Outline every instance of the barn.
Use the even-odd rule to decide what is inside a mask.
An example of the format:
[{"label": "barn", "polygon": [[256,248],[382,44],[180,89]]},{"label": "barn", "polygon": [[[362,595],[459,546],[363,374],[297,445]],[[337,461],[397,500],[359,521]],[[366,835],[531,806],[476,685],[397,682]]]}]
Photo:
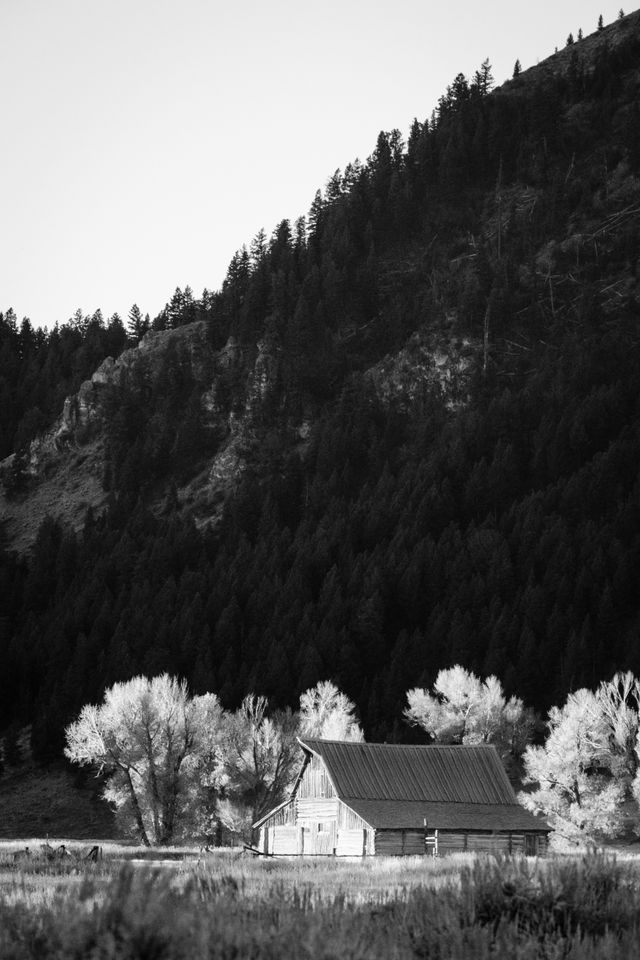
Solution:
[{"label": "barn", "polygon": [[299,741],[305,760],[289,798],[253,825],[259,832],[259,848],[262,853],[276,855],[327,855],[342,856],[442,854],[466,850],[539,855],[546,851],[549,826],[519,805],[498,754],[493,746],[396,745],[305,739]]}]

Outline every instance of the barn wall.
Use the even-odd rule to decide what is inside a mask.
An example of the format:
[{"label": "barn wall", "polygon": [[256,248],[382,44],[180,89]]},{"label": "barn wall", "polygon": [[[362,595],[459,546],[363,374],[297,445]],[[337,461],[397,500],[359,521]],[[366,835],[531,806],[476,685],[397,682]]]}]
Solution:
[{"label": "barn wall", "polygon": [[[547,839],[545,834],[530,832],[517,831],[488,833],[484,832],[468,832],[467,837],[467,849],[473,851],[505,854],[512,855],[544,855],[547,850]],[[442,844],[438,845],[442,850]]]},{"label": "barn wall", "polygon": [[296,802],[296,812],[298,821],[314,820],[315,821],[330,820],[335,821],[337,817],[338,800],[334,799],[314,798],[298,798]]},{"label": "barn wall", "polygon": [[298,853],[299,847],[299,831],[297,827],[293,826],[275,826],[268,829],[268,844],[266,852],[275,855],[294,855]]},{"label": "barn wall", "polygon": [[263,827],[267,827],[287,825],[295,825],[295,808],[293,803],[291,801],[284,806],[274,811],[263,823]]},{"label": "barn wall", "polygon": [[[529,834],[529,840],[525,844],[525,834],[520,832],[447,831],[438,830],[438,855],[445,855],[458,852],[483,852],[495,854],[514,855],[528,853],[543,856],[547,849],[547,837],[543,834]],[[374,851],[376,855],[391,856],[423,855],[432,852],[432,848],[426,849],[424,830],[410,829],[378,829],[375,833],[375,844]],[[433,837],[433,831],[429,830],[429,837]]]},{"label": "barn wall", "polygon": [[513,834],[476,831],[448,832],[438,831],[438,853],[442,854],[465,851],[496,854],[498,853],[508,855],[513,850]]},{"label": "barn wall", "polygon": [[548,852],[548,845],[549,841],[548,834],[538,833],[540,834],[529,834],[526,841],[523,839],[523,852],[528,855],[543,856]]},{"label": "barn wall", "polygon": [[370,826],[354,811],[344,803],[338,800],[338,806],[337,817],[338,827],[342,829],[365,829]]},{"label": "barn wall", "polygon": [[420,828],[412,829],[379,829],[375,831],[375,838],[374,851],[376,855],[391,856],[406,856],[425,855],[424,829]]},{"label": "barn wall", "polygon": [[338,831],[336,854],[338,856],[363,856],[366,851],[366,842],[365,831],[362,829],[343,829]]},{"label": "barn wall", "polygon": [[313,755],[304,770],[296,792],[297,799],[318,798],[326,798],[335,797],[335,791],[327,773],[324,763],[319,757]]},{"label": "barn wall", "polygon": [[300,824],[300,836],[301,840],[298,852],[305,855],[333,855],[336,845],[336,827],[335,822],[315,822],[311,821]]}]

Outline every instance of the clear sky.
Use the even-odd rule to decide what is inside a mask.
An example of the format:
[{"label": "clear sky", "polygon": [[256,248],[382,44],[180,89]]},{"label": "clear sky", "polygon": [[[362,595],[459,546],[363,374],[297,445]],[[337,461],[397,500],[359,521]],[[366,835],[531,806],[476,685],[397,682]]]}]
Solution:
[{"label": "clear sky", "polygon": [[392,0],[262,0],[0,0],[0,309],[12,308],[39,326],[65,321],[78,309],[126,315],[133,301],[154,317],[178,286],[190,285],[196,294],[221,286],[231,255],[263,226],[269,234],[279,220],[306,213],[316,191],[338,167],[371,154],[379,131],[398,127],[405,135],[414,116],[424,121],[449,82],[461,71],[470,76],[488,56],[497,83],[511,76],[516,57],[525,69],[564,45],[569,32],[591,34],[601,12],[607,24],[616,18],[620,0],[558,0],[533,3],[519,0]]}]

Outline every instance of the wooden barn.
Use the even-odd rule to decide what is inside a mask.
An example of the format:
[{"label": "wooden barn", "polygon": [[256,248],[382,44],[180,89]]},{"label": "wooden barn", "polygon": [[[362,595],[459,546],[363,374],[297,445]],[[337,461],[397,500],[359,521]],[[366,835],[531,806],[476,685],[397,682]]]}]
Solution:
[{"label": "wooden barn", "polygon": [[519,805],[500,759],[494,746],[406,746],[307,739],[299,741],[304,754],[304,764],[288,799],[257,822],[260,852],[276,855],[331,855],[340,856],[441,854],[467,850],[537,855],[546,851],[549,826]]}]

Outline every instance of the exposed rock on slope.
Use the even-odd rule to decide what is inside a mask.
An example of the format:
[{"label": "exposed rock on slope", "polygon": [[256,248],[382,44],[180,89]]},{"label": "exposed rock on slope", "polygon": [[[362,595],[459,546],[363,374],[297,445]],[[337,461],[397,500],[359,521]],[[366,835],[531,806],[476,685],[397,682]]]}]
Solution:
[{"label": "exposed rock on slope", "polygon": [[[178,500],[192,514],[200,527],[217,521],[226,497],[258,455],[262,455],[265,434],[277,427],[283,447],[297,448],[307,440],[313,419],[308,409],[294,418],[281,409],[265,414],[272,387],[277,380],[280,357],[262,339],[250,353],[231,338],[221,350],[213,350],[202,322],[175,329],[147,334],[137,347],[125,351],[117,360],[107,357],[74,396],[66,398],[61,415],[47,432],[31,443],[25,468],[28,491],[10,498],[0,489],[0,516],[9,545],[22,554],[29,549],[45,516],[52,516],[80,530],[88,507],[100,510],[108,500],[103,481],[108,459],[109,419],[123,394],[135,384],[146,383],[149,405],[162,387],[161,374],[171,351],[197,384],[203,427],[221,437],[217,450],[177,485]],[[367,372],[382,400],[409,407],[434,388],[447,395],[452,406],[463,401],[473,348],[468,340],[455,341],[422,331],[413,335],[399,354],[388,356]],[[172,476],[154,490],[151,498],[161,503]],[[0,465],[0,473],[6,473],[12,466],[13,456]]]},{"label": "exposed rock on slope", "polygon": [[405,410],[435,390],[443,396],[449,409],[453,409],[465,402],[468,397],[469,378],[473,360],[480,348],[468,338],[448,338],[424,331],[417,331],[409,340],[403,349],[395,355],[386,357],[367,372],[374,384],[378,395],[384,402],[397,404]]}]

